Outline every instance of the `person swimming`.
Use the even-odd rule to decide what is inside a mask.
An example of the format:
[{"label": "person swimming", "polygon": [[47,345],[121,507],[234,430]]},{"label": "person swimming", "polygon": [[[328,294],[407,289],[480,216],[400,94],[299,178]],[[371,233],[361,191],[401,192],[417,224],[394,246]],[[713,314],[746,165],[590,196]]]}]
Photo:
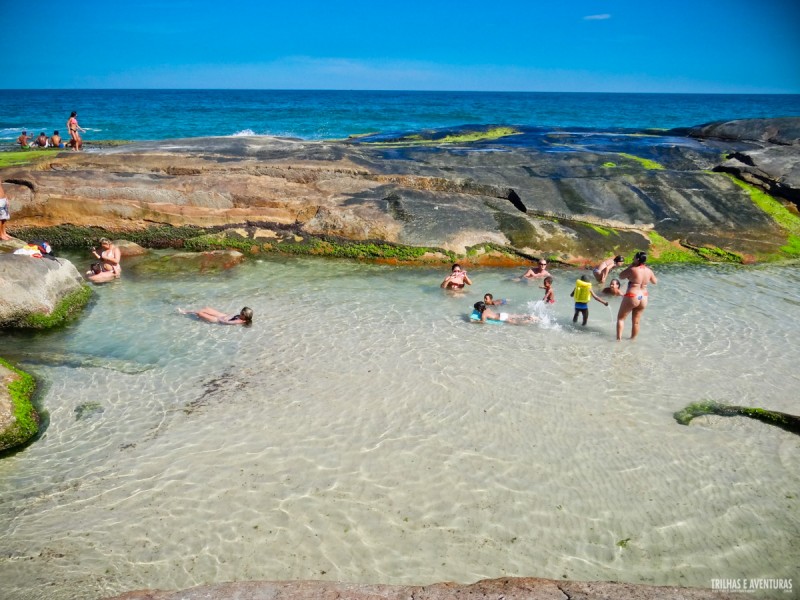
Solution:
[{"label": "person swimming", "polygon": [[489,320],[494,321],[504,322],[517,325],[528,324],[538,322],[538,318],[531,315],[522,315],[510,314],[503,312],[497,313],[487,308],[486,302],[478,301],[473,306],[474,310],[473,315],[481,318],[470,318],[477,322],[485,323]]},{"label": "person swimming", "polygon": [[497,299],[496,301],[491,293],[485,293],[483,301],[488,306],[492,306],[503,305],[507,304],[507,299]]},{"label": "person swimming", "polygon": [[621,283],[619,279],[613,278],[609,284],[610,285],[602,290],[601,289],[601,293],[608,295],[615,296],[622,296],[624,295],[621,290]]},{"label": "person swimming", "polygon": [[252,323],[253,315],[253,309],[244,306],[238,314],[228,314],[210,307],[206,307],[199,310],[193,311],[187,311],[180,308],[177,310],[182,314],[187,314],[194,315],[203,320],[212,323],[217,323],[225,325],[248,325]]}]

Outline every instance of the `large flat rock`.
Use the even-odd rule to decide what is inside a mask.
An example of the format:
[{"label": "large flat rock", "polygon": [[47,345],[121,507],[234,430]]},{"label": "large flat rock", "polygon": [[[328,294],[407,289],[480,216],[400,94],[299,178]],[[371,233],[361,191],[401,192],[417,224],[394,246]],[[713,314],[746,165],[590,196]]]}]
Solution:
[{"label": "large flat rock", "polygon": [[732,173],[787,199],[798,189],[800,149],[795,140],[800,119],[784,119],[766,123],[741,122],[683,132],[613,132],[526,130],[500,138],[458,142],[458,137],[426,139],[420,136],[378,136],[342,141],[309,141],[262,137],[207,138],[138,143],[97,152],[57,157],[33,167],[3,171],[13,211],[10,229],[68,224],[123,231],[161,224],[224,228],[250,224],[289,230],[299,234],[442,248],[460,254],[479,244],[502,246],[525,255],[551,255],[566,260],[627,252],[648,246],[653,235],[686,245],[720,247],[730,252],[758,256],[779,253],[791,234],[753,201],[748,192],[720,170]]}]

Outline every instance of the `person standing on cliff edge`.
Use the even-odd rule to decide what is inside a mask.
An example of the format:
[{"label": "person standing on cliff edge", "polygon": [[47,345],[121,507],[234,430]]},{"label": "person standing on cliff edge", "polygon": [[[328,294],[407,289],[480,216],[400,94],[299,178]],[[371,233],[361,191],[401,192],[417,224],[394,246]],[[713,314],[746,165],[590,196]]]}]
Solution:
[{"label": "person standing on cliff edge", "polygon": [[6,241],[12,238],[6,233],[6,221],[10,218],[9,203],[4,189],[0,181],[0,240]]},{"label": "person standing on cliff edge", "polygon": [[70,117],[67,122],[67,128],[69,132],[71,140],[72,150],[77,151],[82,150],[82,139],[79,132],[85,132],[85,130],[79,126],[77,119],[77,111],[72,111]]}]

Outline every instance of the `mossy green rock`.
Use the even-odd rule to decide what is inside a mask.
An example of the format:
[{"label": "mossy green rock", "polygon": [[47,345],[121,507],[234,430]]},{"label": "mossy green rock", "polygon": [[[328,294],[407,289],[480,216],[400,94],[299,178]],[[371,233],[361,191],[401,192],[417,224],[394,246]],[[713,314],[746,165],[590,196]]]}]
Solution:
[{"label": "mossy green rock", "polygon": [[723,404],[712,401],[703,401],[690,404],[680,411],[676,412],[673,416],[677,422],[683,425],[688,425],[696,417],[705,415],[732,416],[742,416],[758,420],[796,434],[800,435],[800,417],[786,413],[759,408],[737,406]]},{"label": "mossy green rock", "polygon": [[4,300],[0,305],[0,327],[43,329],[59,326],[77,315],[89,301],[92,292],[74,266],[66,259],[36,258],[24,255],[0,254],[0,297]]},{"label": "mossy green rock", "polygon": [[32,376],[16,368],[0,358],[0,452],[23,445],[36,436],[39,430],[39,417],[31,401],[32,396],[35,389],[35,382]]}]

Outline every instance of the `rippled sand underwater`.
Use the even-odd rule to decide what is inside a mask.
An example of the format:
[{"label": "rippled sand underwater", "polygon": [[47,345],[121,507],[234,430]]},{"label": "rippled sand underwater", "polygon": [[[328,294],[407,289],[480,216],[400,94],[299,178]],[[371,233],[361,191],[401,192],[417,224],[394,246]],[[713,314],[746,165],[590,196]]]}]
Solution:
[{"label": "rippled sand underwater", "polygon": [[[800,333],[800,267],[680,267],[659,269],[638,341],[614,342],[613,311],[592,301],[588,327],[573,326],[569,294],[580,271],[556,271],[556,303],[543,326],[480,325],[467,322],[470,306],[486,292],[509,298],[508,312],[530,311],[543,294],[536,284],[514,282],[506,270],[470,269],[474,284],[464,295],[448,295],[437,287],[447,270],[415,269],[310,259],[252,261],[224,275],[147,280],[124,273],[123,280],[98,288],[94,303],[78,324],[48,335],[0,334],[1,355],[19,362],[44,383],[40,401],[47,415],[46,433],[35,444],[0,461],[0,598],[98,598],[137,588],[182,588],[203,583],[252,579],[307,579],[416,584],[507,576],[533,576],[711,587],[711,578],[792,578],[800,561],[800,437],[745,418],[701,417],[686,428],[671,417],[688,403],[704,399],[799,414],[795,347]],[[256,311],[252,328],[207,325],[176,311],[208,304],[234,313],[246,304]]]}]

